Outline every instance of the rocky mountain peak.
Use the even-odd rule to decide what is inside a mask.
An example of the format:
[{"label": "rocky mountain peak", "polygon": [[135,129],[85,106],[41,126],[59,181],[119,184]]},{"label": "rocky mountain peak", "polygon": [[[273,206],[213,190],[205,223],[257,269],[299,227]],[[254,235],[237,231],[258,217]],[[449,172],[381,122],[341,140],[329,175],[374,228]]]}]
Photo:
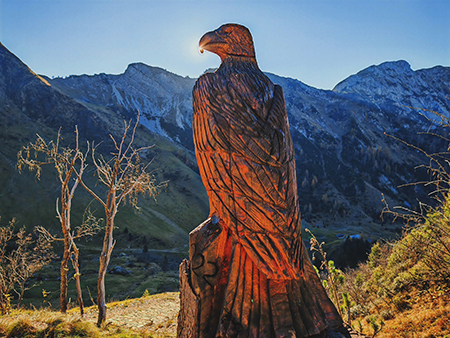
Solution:
[{"label": "rocky mountain peak", "polygon": [[[349,77],[336,85],[333,91],[340,94],[350,95],[363,100],[371,102],[380,109],[387,109],[392,111],[392,106],[397,106],[410,107],[416,109],[424,109],[433,110],[448,116],[450,109],[450,100],[446,99],[450,91],[450,67],[444,67],[440,66],[429,69],[425,69],[414,71],[408,62],[402,60],[391,62],[385,62],[379,65],[373,65]],[[411,109],[393,109],[398,113],[411,113]],[[428,118],[432,118],[432,114],[424,113]]]},{"label": "rocky mountain peak", "polygon": [[164,87],[166,91],[168,90],[174,93],[180,93],[185,91],[188,86],[189,90],[193,84],[194,79],[186,78],[170,72],[162,68],[150,66],[143,63],[131,63],[127,68],[123,75],[124,78],[128,78],[132,81],[147,81],[142,84],[146,84],[147,86],[152,85]]},{"label": "rocky mountain peak", "polygon": [[191,92],[195,80],[177,75],[158,67],[149,66],[143,63],[131,63],[124,73],[116,75],[101,74],[90,76],[86,75],[69,77],[64,79],[59,78],[51,80],[52,84],[64,93],[73,97],[82,102],[100,106],[105,106],[112,110],[119,111],[126,116],[134,116],[140,113],[141,117],[141,124],[151,131],[168,138],[189,148],[193,147],[191,126],[192,114],[192,105]]},{"label": "rocky mountain peak", "polygon": [[35,73],[16,56],[7,49],[4,45],[0,43],[0,100],[5,100],[7,96],[9,97],[17,95],[18,91],[22,90],[22,88],[32,82],[38,85],[50,86],[50,84],[42,77]]},{"label": "rocky mountain peak", "polygon": [[396,61],[392,61],[384,62],[377,66],[372,66],[358,73],[363,73],[370,70],[374,70],[379,72],[380,73],[385,75],[389,75],[393,76],[393,75],[405,73],[412,72],[411,66],[407,61],[403,60],[400,60]]},{"label": "rocky mountain peak", "polygon": [[352,75],[336,85],[332,91],[344,93],[355,93],[363,95],[367,93],[373,93],[374,89],[381,87],[396,85],[407,82],[410,77],[414,76],[414,72],[409,63],[403,60],[391,62],[385,62],[379,65],[373,65],[361,71],[354,75]]},{"label": "rocky mountain peak", "polygon": [[145,74],[151,76],[151,75],[155,75],[163,73],[169,73],[168,71],[160,67],[151,66],[141,62],[136,62],[128,65],[125,71],[125,75],[126,74],[130,72],[134,72],[137,71]]}]

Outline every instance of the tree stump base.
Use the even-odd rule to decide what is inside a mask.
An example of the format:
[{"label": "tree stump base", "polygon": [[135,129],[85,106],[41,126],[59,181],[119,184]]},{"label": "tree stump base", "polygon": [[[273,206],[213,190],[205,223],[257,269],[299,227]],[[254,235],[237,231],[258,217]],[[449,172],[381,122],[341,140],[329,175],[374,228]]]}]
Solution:
[{"label": "tree stump base", "polygon": [[198,337],[198,321],[196,320],[198,316],[198,308],[199,300],[192,290],[190,283],[190,261],[185,259],[182,262],[179,269],[180,273],[180,309],[184,309],[178,313],[177,337]]},{"label": "tree stump base", "polygon": [[302,278],[294,279],[267,279],[250,258],[234,236],[220,221],[210,218],[190,233],[190,244],[189,261],[185,260],[180,264],[180,311],[178,317],[177,338],[246,337],[326,337],[335,338],[350,337],[332,302],[328,297],[310,261],[305,248],[303,256],[304,262]]}]

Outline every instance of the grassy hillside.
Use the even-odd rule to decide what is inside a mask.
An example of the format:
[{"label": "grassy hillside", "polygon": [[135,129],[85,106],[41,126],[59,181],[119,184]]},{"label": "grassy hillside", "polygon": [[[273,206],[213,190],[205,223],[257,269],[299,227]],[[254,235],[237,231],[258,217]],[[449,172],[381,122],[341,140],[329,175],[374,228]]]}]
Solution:
[{"label": "grassy hillside", "polygon": [[[107,277],[107,299],[123,299],[141,294],[146,288],[152,293],[177,290],[178,284],[178,266],[182,259],[187,256],[188,244],[188,233],[205,219],[208,213],[208,203],[205,191],[195,167],[193,154],[176,146],[165,139],[149,133],[143,128],[138,128],[136,146],[155,145],[144,154],[144,160],[153,162],[150,167],[158,181],[168,181],[168,187],[155,199],[140,195],[137,210],[128,205],[123,205],[119,210],[115,224],[115,238],[117,242],[109,268],[119,267],[127,270],[130,274],[124,275],[110,273]],[[25,170],[21,175],[17,170],[15,161],[16,155],[22,146],[35,141],[35,130],[47,140],[56,139],[56,133],[51,129],[37,124],[33,126],[27,122],[23,123],[25,132],[13,138],[11,132],[20,122],[21,113],[17,111],[18,118],[7,132],[0,127],[0,140],[4,140],[0,157],[0,192],[3,201],[0,205],[0,216],[3,223],[16,217],[18,226],[26,225],[29,230],[38,225],[44,226],[55,235],[61,235],[60,225],[56,216],[55,203],[60,194],[60,188],[55,169],[50,164],[44,167],[39,181],[34,174]],[[103,233],[101,232],[89,241],[79,240],[83,291],[86,297],[89,287],[95,298],[98,263]],[[25,294],[26,304],[39,305],[42,288],[50,294],[57,294],[59,289],[59,269],[60,259],[56,258],[53,263],[34,276],[34,281],[40,285]],[[72,223],[74,227],[80,224],[85,209],[88,204],[98,218],[104,218],[102,207],[87,194],[80,186],[75,195],[72,211]],[[85,175],[87,183],[99,194],[105,193],[93,175],[92,163]],[[73,135],[63,129],[63,146],[70,145]],[[97,149],[107,155],[111,147],[106,138],[104,143]],[[62,246],[55,242],[54,247],[58,258],[62,253]],[[74,285],[69,284],[69,297],[75,300]],[[57,305],[58,297],[54,296],[50,301],[53,305]],[[119,134],[122,126],[118,125],[114,133]]]},{"label": "grassy hillside", "polygon": [[[358,332],[371,336],[388,337],[450,337],[450,196],[446,189],[437,207],[423,206],[422,213],[400,213],[395,212],[396,216],[402,217],[409,221],[401,238],[397,241],[379,242],[374,245],[366,262],[359,264],[357,268],[343,271],[336,269],[332,262],[327,262],[328,269],[323,269],[321,274],[330,296],[341,312],[343,319]],[[441,188],[448,187],[447,182],[440,181]],[[313,239],[312,246],[318,248],[320,244]]]},{"label": "grassy hillside", "polygon": [[[423,234],[412,231],[398,241],[374,246],[367,262],[361,264],[355,269],[345,271],[343,283],[337,286],[340,298],[337,303],[341,308],[343,319],[349,323],[358,332],[372,336],[379,330],[377,337],[450,337],[450,268],[448,254],[440,253],[440,258],[434,262],[428,261],[433,250],[442,250],[436,242],[429,242],[429,246],[425,246],[417,241],[417,235],[423,239]],[[448,246],[450,242],[448,234],[444,243]],[[343,299],[348,297],[348,303]]]},{"label": "grassy hillside", "polygon": [[[147,153],[145,157],[147,161],[153,160],[150,168],[160,181],[169,180],[168,188],[159,195],[156,201],[142,197],[139,204],[142,208],[141,212],[136,213],[131,210],[123,209],[123,215],[119,212],[118,226],[138,235],[147,235],[158,239],[169,246],[178,245],[187,239],[187,233],[205,219],[208,212],[208,201],[199,176],[194,166],[188,166],[194,162],[194,155],[182,150],[163,138],[147,133],[141,128],[136,144],[140,146],[155,145]],[[59,224],[56,218],[55,202],[60,193],[55,170],[51,165],[44,166],[41,180],[36,179],[35,174],[25,171],[21,174],[17,171],[15,160],[17,152],[29,142],[35,142],[35,130],[29,133],[22,133],[20,137],[13,139],[10,132],[6,135],[0,135],[0,140],[6,140],[2,144],[2,152],[0,156],[0,168],[2,172],[0,180],[0,187],[4,202],[0,207],[0,215],[5,219],[17,218],[19,224],[24,224],[30,227],[38,224],[43,225],[54,231],[59,230]],[[92,198],[80,187],[75,195],[73,214],[74,224],[80,221],[85,208]],[[36,130],[40,135],[44,135],[46,140],[56,140],[56,132],[44,128]],[[99,189],[91,166],[85,176],[89,184],[95,189]],[[98,151],[108,154],[110,147],[109,140],[105,139]],[[72,139],[71,131],[63,130],[64,145],[71,145],[68,140]],[[100,209],[94,204],[92,209]],[[97,216],[102,217],[100,210]]]}]

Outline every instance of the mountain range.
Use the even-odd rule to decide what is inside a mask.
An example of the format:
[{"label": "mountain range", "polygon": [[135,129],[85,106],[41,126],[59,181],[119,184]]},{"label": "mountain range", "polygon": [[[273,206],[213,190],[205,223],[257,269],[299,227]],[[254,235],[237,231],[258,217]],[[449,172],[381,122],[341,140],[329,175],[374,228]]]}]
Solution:
[{"label": "mountain range", "polygon": [[[104,151],[108,152],[108,134],[119,136],[123,129],[123,121],[141,116],[136,143],[142,145],[155,145],[147,154],[158,178],[169,181],[168,189],[159,196],[156,203],[143,198],[141,211],[136,213],[126,206],[120,213],[119,228],[163,247],[187,245],[187,233],[205,219],[208,213],[208,202],[196,165],[192,137],[192,104],[191,91],[196,79],[177,75],[163,69],[140,63],[131,63],[123,74],[76,75],[51,79],[43,75],[37,75],[0,43],[0,215],[4,221],[13,217],[25,224],[46,224],[57,229],[54,206],[58,191],[57,181],[49,168],[39,182],[31,173],[19,174],[15,167],[17,153],[23,145],[35,140],[36,133],[49,140],[54,139],[60,127],[67,142],[72,142],[74,126],[78,126],[82,140],[105,142]],[[380,217],[383,206],[382,195],[392,206],[399,205],[415,208],[418,200],[427,199],[427,191],[421,186],[398,187],[427,178],[427,172],[413,169],[427,160],[419,152],[396,139],[433,151],[445,146],[441,139],[417,135],[429,131],[439,132],[439,117],[429,110],[450,117],[450,68],[441,66],[414,71],[406,61],[394,61],[368,67],[337,84],[333,90],[321,90],[307,85],[298,80],[267,73],[269,79],[283,87],[296,156],[298,188],[304,226],[313,228],[318,235],[330,241],[338,241],[342,236],[361,235],[366,238],[393,237],[401,227]],[[88,197],[80,193],[80,203],[74,209],[81,214]]]}]

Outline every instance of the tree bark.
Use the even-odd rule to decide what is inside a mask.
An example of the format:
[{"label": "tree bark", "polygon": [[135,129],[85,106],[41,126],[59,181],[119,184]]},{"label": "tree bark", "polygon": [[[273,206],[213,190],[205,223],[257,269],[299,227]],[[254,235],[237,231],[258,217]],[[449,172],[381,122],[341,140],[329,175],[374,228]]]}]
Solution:
[{"label": "tree bark", "polygon": [[196,319],[198,315],[198,310],[199,300],[193,291],[190,282],[191,278],[190,273],[190,261],[184,259],[180,266],[180,304],[182,311],[179,312],[178,316],[177,337],[183,338],[196,337],[196,332],[198,332],[198,321],[192,319]]},{"label": "tree bark", "polygon": [[106,305],[105,292],[105,278],[111,255],[114,245],[113,238],[114,218],[115,214],[107,213],[106,218],[107,226],[106,224],[105,234],[102,251],[101,255],[99,259],[100,263],[98,277],[98,298],[97,296],[98,313],[97,326],[101,327],[106,320],[107,309]]},{"label": "tree bark", "polygon": [[64,248],[63,257],[61,262],[60,275],[60,313],[66,313],[68,305],[67,302],[67,296],[68,280],[67,276],[68,270],[68,264],[70,257],[70,244],[67,233],[64,233]]},{"label": "tree bark", "polygon": [[70,233],[70,197],[68,198],[69,193],[68,188],[68,179],[62,181],[61,192],[61,199],[62,213],[60,214],[58,210],[58,203],[57,206],[57,212],[60,220],[63,233],[63,238],[64,248],[63,257],[61,263],[60,276],[61,280],[60,287],[60,309],[61,313],[66,313],[68,305],[67,302],[67,296],[68,280],[67,276],[68,272],[68,264],[71,254],[71,249],[72,239]]},{"label": "tree bark", "polygon": [[107,266],[105,262],[105,257],[101,255],[100,260],[100,264],[98,282],[98,295],[97,299],[98,309],[98,313],[97,326],[100,327],[106,320],[106,310],[107,312],[105,297],[105,282],[104,282]]},{"label": "tree bark", "polygon": [[83,316],[84,314],[84,306],[83,302],[81,284],[80,279],[79,260],[79,251],[75,243],[73,243],[73,253],[74,251],[73,265],[75,272],[76,287],[77,293],[77,298],[79,306],[80,311],[80,315]]}]

